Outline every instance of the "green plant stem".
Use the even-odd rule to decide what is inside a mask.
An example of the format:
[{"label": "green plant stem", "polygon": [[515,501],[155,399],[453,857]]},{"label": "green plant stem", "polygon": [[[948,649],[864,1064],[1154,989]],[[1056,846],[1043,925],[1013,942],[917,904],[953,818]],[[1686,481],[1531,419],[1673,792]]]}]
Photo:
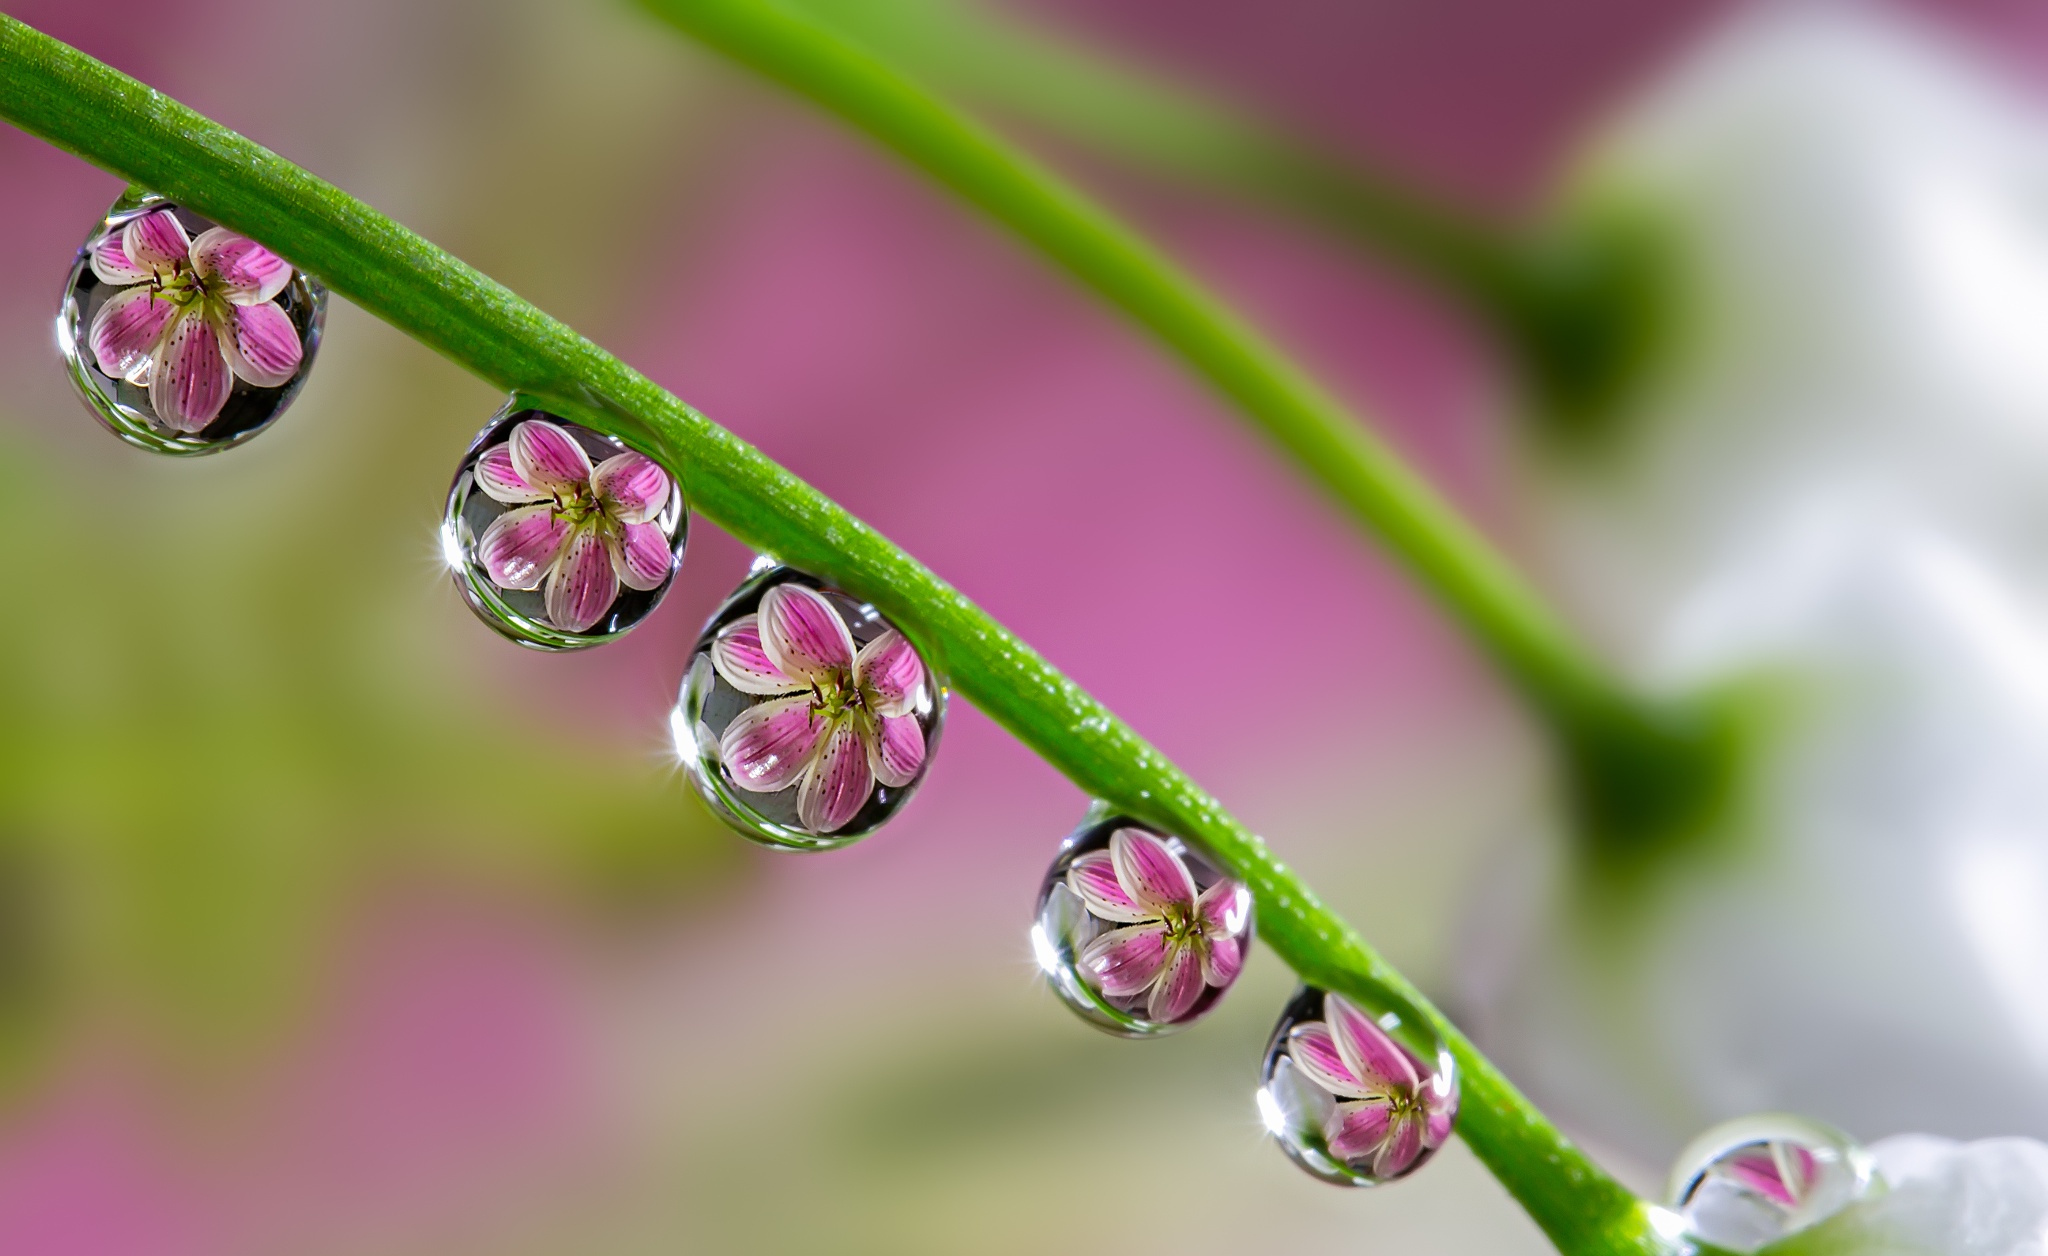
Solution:
[{"label": "green plant stem", "polygon": [[1651,225],[1611,212],[1581,212],[1534,224],[1501,224],[1476,215],[1418,188],[1412,180],[1297,137],[1211,97],[979,0],[788,0],[919,77],[1043,132],[1140,170],[1266,204],[1321,227],[1372,259],[1389,264],[1472,318],[1511,358],[1538,416],[1558,435],[1594,436],[1615,419],[1664,346],[1674,285],[1664,243]]},{"label": "green plant stem", "polygon": [[1383,543],[1491,659],[1554,733],[1563,749],[1566,780],[1589,851],[1654,851],[1664,841],[1698,831],[1716,815],[1731,787],[1733,727],[1716,707],[1651,704],[1614,681],[1541,599],[1467,522],[1363,423],[1284,354],[1160,252],[1073,187],[834,30],[801,12],[763,0],[643,0],[654,12],[735,61],[801,94],[890,149],[1024,240],[1149,331],[1228,399],[1245,419],[1278,446],[1350,516]]},{"label": "green plant stem", "polygon": [[1563,1251],[1576,1254],[1676,1252],[1683,1247],[1659,1236],[1647,1208],[1562,1136],[1472,1045],[1216,802],[1110,712],[937,576],[816,490],[593,344],[488,278],[341,191],[146,86],[10,18],[0,17],[0,115],[33,134],[269,245],[355,303],[501,388],[532,394],[571,418],[636,442],[676,471],[696,508],[741,539],[871,600],[903,628],[958,690],[1086,791],[1159,826],[1201,840],[1254,889],[1264,941],[1309,982],[1340,991],[1386,986],[1412,1001],[1443,1030],[1466,1073],[1458,1131]]}]

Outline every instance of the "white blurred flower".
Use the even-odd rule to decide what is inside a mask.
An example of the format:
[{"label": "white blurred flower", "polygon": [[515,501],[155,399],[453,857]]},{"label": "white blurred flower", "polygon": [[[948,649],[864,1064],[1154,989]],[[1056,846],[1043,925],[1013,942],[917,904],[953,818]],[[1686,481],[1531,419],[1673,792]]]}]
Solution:
[{"label": "white blurred flower", "polygon": [[1465,971],[1465,1002],[1483,1045],[1566,1120],[1628,1152],[1664,1160],[1689,1131],[1740,1112],[1789,1107],[1855,1130],[1918,1128],[1965,1136],[2048,1131],[2048,752],[2048,615],[2030,598],[2048,515],[2048,123],[2042,110],[1927,30],[1869,7],[1754,9],[1655,95],[1600,154],[1588,186],[1651,207],[1669,223],[1689,265],[1682,347],[1616,443],[1577,465],[1547,467],[1539,506],[1555,565],[1586,618],[1638,669],[1678,686],[1772,671],[1791,699],[1753,795],[1718,847],[1674,861],[1649,881],[1605,892],[1569,874],[1564,859],[1503,869]]},{"label": "white blurred flower", "polygon": [[2027,1138],[2001,1138],[1963,1144],[1924,1135],[1907,1135],[1879,1141],[1871,1150],[1890,1189],[1881,1196],[1859,1202],[1826,1221],[1765,1250],[1772,1256],[2026,1256],[2048,1256],[2048,1146]]},{"label": "white blurred flower", "polygon": [[1672,351],[1603,448],[1546,459],[1538,488],[1553,568],[1586,613],[1623,648],[1654,642],[1671,607],[1707,572],[1744,553],[1767,548],[1815,483],[1852,484],[1925,506],[1971,539],[2030,559],[2048,533],[2048,496],[2038,489],[2048,458],[2048,109],[1937,30],[1872,5],[1756,6],[1698,51],[1606,135],[1574,182],[1583,205],[1623,204],[1669,233],[1679,273]]}]

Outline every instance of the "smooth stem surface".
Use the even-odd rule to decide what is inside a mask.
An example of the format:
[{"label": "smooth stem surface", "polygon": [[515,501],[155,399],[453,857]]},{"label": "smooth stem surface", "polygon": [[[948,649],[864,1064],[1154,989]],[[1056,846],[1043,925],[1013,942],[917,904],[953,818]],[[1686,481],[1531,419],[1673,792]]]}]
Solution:
[{"label": "smooth stem surface", "polygon": [[1430,196],[1392,174],[1345,161],[1138,65],[1125,63],[1028,19],[979,0],[790,0],[790,6],[806,11],[931,84],[1137,168],[1277,203],[1329,225],[1496,327],[1518,323],[1537,295],[1531,244],[1519,230],[1504,229]]},{"label": "smooth stem surface", "polygon": [[0,116],[62,148],[265,243],[357,304],[501,388],[531,393],[570,418],[634,441],[676,471],[695,507],[739,538],[872,601],[904,629],[952,685],[1085,790],[1150,822],[1205,842],[1255,892],[1261,937],[1307,980],[1340,991],[1382,982],[1423,1008],[1449,1037],[1467,1074],[1459,1132],[1562,1250],[1578,1255],[1678,1251],[1650,1225],[1650,1211],[1573,1146],[1411,987],[1211,798],[1111,713],[943,581],[865,524],[734,436],[515,294],[346,194],[153,90],[10,18],[0,17]]},{"label": "smooth stem surface", "polygon": [[802,95],[861,130],[1009,229],[1156,336],[1395,555],[1498,667],[1563,744],[1569,785],[1593,844],[1628,847],[1696,826],[1722,793],[1720,729],[1699,713],[1650,705],[1614,682],[1543,601],[1463,518],[1331,394],[1178,266],[1082,193],[831,28],[803,13],[765,0],[643,0],[654,12],[736,61]]}]

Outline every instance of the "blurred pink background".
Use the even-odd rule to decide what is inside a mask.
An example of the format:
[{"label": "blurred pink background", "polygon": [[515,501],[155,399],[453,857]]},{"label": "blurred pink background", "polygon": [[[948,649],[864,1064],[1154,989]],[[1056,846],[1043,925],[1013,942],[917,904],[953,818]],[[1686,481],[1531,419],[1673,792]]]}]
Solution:
[{"label": "blurred pink background", "polygon": [[[298,407],[251,449],[194,465],[152,461],[105,438],[69,393],[47,331],[70,252],[120,188],[112,178],[10,129],[0,139],[10,213],[0,297],[1,455],[27,488],[0,516],[39,557],[0,636],[0,700],[22,714],[14,767],[0,768],[0,850],[34,870],[18,1059],[0,1125],[0,1252],[133,1256],[274,1252],[1017,1251],[1129,1241],[1218,1253],[1270,1242],[1338,1240],[1367,1251],[1545,1251],[1543,1240],[1461,1148],[1402,1190],[1348,1195],[1305,1180],[1259,1140],[1251,1075],[1289,977],[1262,951],[1240,993],[1196,1033],[1141,1047],[1097,1038],[1035,987],[1023,933],[1039,873],[1086,800],[963,703],[919,799],[890,830],[843,854],[777,858],[716,831],[663,755],[663,721],[694,634],[750,557],[704,522],[668,603],[625,643],[573,658],[522,653],[476,625],[431,562],[441,491],[466,441],[498,403],[486,387],[337,300],[320,362]],[[1425,987],[1442,990],[1474,871],[1544,797],[1531,735],[1468,651],[1376,552],[1160,352],[991,229],[825,119],[737,75],[627,6],[460,0],[158,5],[50,2],[8,11],[175,96],[368,200],[565,319],[880,527],[1029,640],[1203,781]],[[1047,19],[1507,214],[1535,208],[1604,109],[1703,28],[1721,6],[1578,2],[1134,3],[1050,5]],[[1442,310],[1306,228],[1096,169],[1094,183],[1367,413],[1512,552],[1518,544],[1513,403],[1488,351]],[[1257,725],[1223,704],[1256,631],[1275,614],[1303,626],[1329,669],[1306,701],[1327,791],[1292,786]],[[563,769],[536,819],[498,797],[491,743],[513,720]],[[1992,0],[1943,8],[2032,68],[2048,70],[2048,12]],[[163,907],[156,885],[225,827],[200,891]],[[1198,616],[1209,632],[1175,655],[1140,628],[1159,614]],[[227,754],[225,727],[289,759]],[[108,754],[129,728],[153,729],[151,746]],[[180,784],[124,769],[150,760]]]}]

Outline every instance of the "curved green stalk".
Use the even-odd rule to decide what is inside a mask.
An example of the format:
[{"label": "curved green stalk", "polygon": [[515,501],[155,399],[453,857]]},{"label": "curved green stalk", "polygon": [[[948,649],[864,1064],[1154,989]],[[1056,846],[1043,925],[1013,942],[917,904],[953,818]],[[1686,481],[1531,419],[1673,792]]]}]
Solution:
[{"label": "curved green stalk", "polygon": [[764,0],[643,0],[653,11],[735,60],[805,96],[875,139],[1022,238],[1159,338],[1396,556],[1500,669],[1559,739],[1586,849],[1600,855],[1635,854],[1702,830],[1727,802],[1736,765],[1736,725],[1718,705],[1654,705],[1618,685],[1541,599],[1461,516],[1360,421],[1281,351],[1155,248],[1069,184],[831,29],[795,10]]},{"label": "curved green stalk", "polygon": [[870,599],[910,634],[933,665],[967,697],[1085,790],[1155,824],[1200,839],[1254,889],[1262,939],[1308,981],[1340,991],[1384,984],[1414,1002],[1443,1029],[1467,1074],[1459,1132],[1563,1251],[1577,1255],[1682,1252],[1652,1225],[1652,1212],[1563,1137],[1472,1045],[1216,802],[1111,713],[937,576],[823,495],[564,325],[368,206],[174,101],[11,18],[0,17],[0,115],[34,134],[267,244],[359,305],[499,387],[533,394],[576,420],[635,441],[677,471],[695,507],[739,538]]},{"label": "curved green stalk", "polygon": [[1142,66],[1125,62],[981,0],[788,0],[920,78],[969,101],[1137,169],[1264,203],[1327,229],[1362,253],[1402,271],[1473,319],[1514,361],[1538,417],[1560,436],[1596,436],[1611,423],[1664,344],[1673,285],[1664,244],[1650,225],[1611,211],[1529,226],[1486,221],[1422,190],[1407,179],[1296,137]]}]

